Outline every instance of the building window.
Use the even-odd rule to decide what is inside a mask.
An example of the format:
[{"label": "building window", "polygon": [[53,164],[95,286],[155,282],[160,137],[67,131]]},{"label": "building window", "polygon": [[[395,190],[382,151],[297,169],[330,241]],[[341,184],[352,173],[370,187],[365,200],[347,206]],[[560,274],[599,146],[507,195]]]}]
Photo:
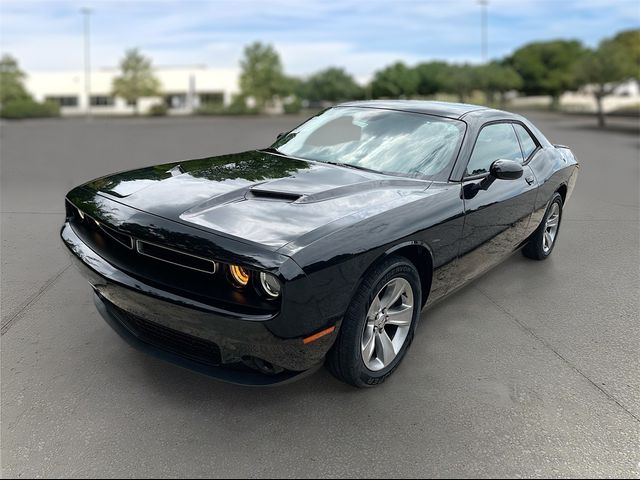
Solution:
[{"label": "building window", "polygon": [[174,93],[165,95],[165,103],[168,108],[173,109],[182,109],[187,107],[187,95],[183,93]]},{"label": "building window", "polygon": [[61,107],[78,107],[78,96],[45,96],[45,101],[57,103]]},{"label": "building window", "polygon": [[113,106],[114,104],[114,98],[111,96],[91,96],[90,99],[90,105],[93,106]]},{"label": "building window", "polygon": [[203,92],[198,94],[201,105],[209,105],[222,106],[224,102],[224,92]]}]

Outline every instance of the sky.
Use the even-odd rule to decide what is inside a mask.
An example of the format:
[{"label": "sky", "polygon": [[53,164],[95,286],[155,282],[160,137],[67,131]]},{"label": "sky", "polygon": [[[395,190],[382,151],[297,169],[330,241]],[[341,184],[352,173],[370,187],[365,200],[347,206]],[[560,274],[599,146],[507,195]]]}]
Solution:
[{"label": "sky", "polygon": [[[273,44],[280,54],[287,74],[304,76],[328,66],[343,67],[363,82],[375,71],[399,59],[410,65],[423,61],[439,59],[455,62],[479,62],[481,58],[480,6],[477,0],[209,0],[155,0],[133,1],[109,0],[0,0],[0,51],[17,57],[24,71],[82,70],[83,66],[83,28],[81,8],[91,7],[91,54],[93,68],[116,67],[126,48],[138,47],[158,65],[205,65],[223,68],[237,68],[244,45],[257,40]],[[640,27],[640,0],[488,0],[488,52],[490,58],[501,58],[527,42],[560,38],[578,39],[591,47],[620,30]]]}]

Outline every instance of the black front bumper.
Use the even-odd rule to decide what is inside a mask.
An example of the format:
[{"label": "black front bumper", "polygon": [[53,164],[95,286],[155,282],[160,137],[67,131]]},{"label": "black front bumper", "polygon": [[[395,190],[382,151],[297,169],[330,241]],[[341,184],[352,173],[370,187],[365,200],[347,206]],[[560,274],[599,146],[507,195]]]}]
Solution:
[{"label": "black front bumper", "polygon": [[[130,345],[139,350],[160,359],[225,382],[249,386],[269,386],[282,385],[301,378],[315,372],[322,364],[302,372],[295,372],[286,370],[277,374],[269,375],[259,372],[239,363],[224,365],[203,361],[203,355],[193,356],[182,351],[168,347],[166,342],[160,343],[156,341],[135,326],[134,322],[127,318],[129,314],[116,307],[96,293],[94,297],[94,302],[98,311],[109,325]],[[217,345],[211,344],[211,359],[219,358],[220,354]],[[180,333],[175,331],[166,333],[173,336]],[[179,342],[170,342],[174,345]]]},{"label": "black front bumper", "polygon": [[[267,328],[271,318],[239,316],[149,286],[115,268],[87,246],[66,222],[62,229],[61,236],[75,263],[94,289],[96,306],[109,325],[132,346],[170,362],[227,382],[246,385],[273,385],[287,382],[314,371],[320,365],[335,339],[336,332],[305,346],[302,338],[278,338]],[[245,366],[245,362],[253,359],[283,368],[281,372],[268,375]]]}]

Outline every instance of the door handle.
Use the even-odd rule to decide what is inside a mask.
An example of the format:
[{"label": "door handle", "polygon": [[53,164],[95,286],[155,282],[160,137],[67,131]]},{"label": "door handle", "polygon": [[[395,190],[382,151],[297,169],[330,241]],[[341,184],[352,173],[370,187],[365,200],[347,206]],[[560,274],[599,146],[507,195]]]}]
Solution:
[{"label": "door handle", "polygon": [[525,176],[525,180],[529,186],[533,184],[535,180],[533,176],[527,176],[526,178]]}]

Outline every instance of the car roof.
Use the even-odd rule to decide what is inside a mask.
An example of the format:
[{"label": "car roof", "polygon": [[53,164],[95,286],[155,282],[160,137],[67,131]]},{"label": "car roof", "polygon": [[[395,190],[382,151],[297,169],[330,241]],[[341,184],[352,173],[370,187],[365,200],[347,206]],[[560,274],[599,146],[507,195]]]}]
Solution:
[{"label": "car roof", "polygon": [[482,106],[462,103],[416,100],[367,100],[365,101],[355,101],[343,103],[337,106],[349,106],[371,108],[389,109],[416,113],[429,114],[455,119],[459,119],[471,112],[482,112],[482,114],[494,114],[498,113],[510,116],[508,113]]}]

